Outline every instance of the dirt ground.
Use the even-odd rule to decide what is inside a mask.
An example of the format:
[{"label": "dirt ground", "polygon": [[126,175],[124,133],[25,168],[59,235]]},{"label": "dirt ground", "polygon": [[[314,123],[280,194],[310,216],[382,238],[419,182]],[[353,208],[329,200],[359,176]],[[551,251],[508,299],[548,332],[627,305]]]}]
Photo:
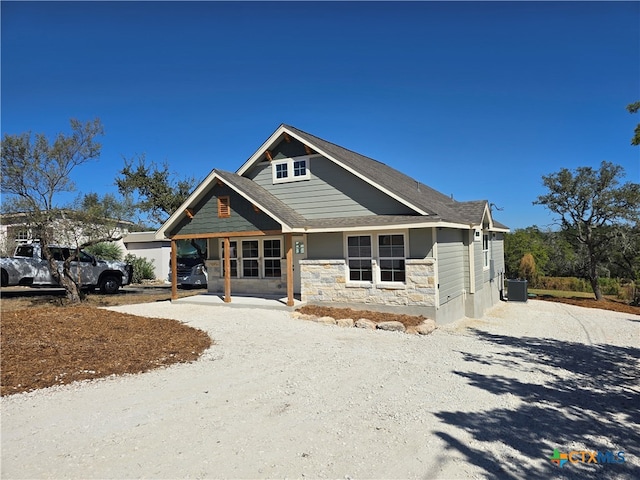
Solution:
[{"label": "dirt ground", "polygon": [[569,304],[589,308],[593,308],[637,315],[640,315],[640,307],[634,306],[618,301],[609,299],[605,299],[599,302],[591,298],[579,298],[581,297],[566,298],[554,297],[549,295],[537,296],[536,299],[541,300]]}]

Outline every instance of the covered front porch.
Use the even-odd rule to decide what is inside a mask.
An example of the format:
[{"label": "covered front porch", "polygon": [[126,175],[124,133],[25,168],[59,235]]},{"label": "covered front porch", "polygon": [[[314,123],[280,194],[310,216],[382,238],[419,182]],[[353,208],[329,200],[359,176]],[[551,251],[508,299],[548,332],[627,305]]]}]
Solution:
[{"label": "covered front porch", "polygon": [[[212,300],[220,292],[223,303],[232,303],[236,297],[232,297],[233,288],[244,298],[255,295],[259,298],[274,298],[283,295],[286,299],[285,305],[292,308],[295,304],[294,291],[294,241],[292,233],[284,233],[280,230],[261,231],[229,232],[198,234],[179,234],[171,237],[171,265],[177,265],[177,241],[183,239],[206,239],[209,246],[206,263],[208,274],[208,290]],[[177,279],[177,270],[172,268],[171,282],[172,294],[172,301],[178,300]]]}]

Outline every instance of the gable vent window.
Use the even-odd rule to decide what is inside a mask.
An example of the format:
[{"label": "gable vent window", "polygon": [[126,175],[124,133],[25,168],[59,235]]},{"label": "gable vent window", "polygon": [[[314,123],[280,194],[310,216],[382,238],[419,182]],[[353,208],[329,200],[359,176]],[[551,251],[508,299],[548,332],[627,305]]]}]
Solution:
[{"label": "gable vent window", "polygon": [[218,218],[226,218],[230,217],[230,203],[229,196],[220,196],[222,197],[218,197]]},{"label": "gable vent window", "polygon": [[310,164],[310,156],[306,156],[275,160],[272,161],[273,184],[278,183],[292,182],[310,179],[309,162]]}]

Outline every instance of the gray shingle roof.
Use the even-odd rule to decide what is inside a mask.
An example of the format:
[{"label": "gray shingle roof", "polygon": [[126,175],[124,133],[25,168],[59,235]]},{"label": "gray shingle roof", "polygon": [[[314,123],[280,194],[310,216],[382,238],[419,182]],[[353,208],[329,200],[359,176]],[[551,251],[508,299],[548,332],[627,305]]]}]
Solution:
[{"label": "gray shingle roof", "polygon": [[323,151],[350,168],[360,173],[374,183],[381,186],[397,196],[431,215],[437,216],[440,220],[458,223],[471,224],[481,224],[487,200],[467,202],[459,202],[377,160],[367,157],[288,125],[282,125],[286,128],[319,149]]},{"label": "gray shingle roof", "polygon": [[259,205],[270,212],[287,225],[292,226],[303,226],[306,221],[304,217],[273,195],[261,186],[247,178],[230,172],[215,169],[214,171],[218,177],[231,186],[236,188],[244,193]]},{"label": "gray shingle roof", "polygon": [[[383,163],[320,138],[289,125],[282,124],[280,128],[284,128],[297,136],[312,148],[319,150],[345,166],[361,175],[370,182],[380,187],[406,203],[427,214],[414,217],[408,216],[389,216],[383,215],[373,216],[341,218],[307,219],[280,200],[268,191],[251,180],[238,174],[219,170],[213,170],[222,179],[245,193],[284,223],[293,228],[332,228],[337,225],[346,227],[443,222],[448,222],[467,225],[478,225],[482,222],[487,202],[486,200],[459,202]],[[494,221],[494,225],[500,228],[508,228],[498,222]]]}]

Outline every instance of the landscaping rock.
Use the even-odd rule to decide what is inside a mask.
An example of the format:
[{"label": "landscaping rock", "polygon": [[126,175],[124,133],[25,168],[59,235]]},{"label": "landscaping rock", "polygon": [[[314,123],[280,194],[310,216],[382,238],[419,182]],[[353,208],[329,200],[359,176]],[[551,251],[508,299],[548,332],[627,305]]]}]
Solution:
[{"label": "landscaping rock", "polygon": [[315,319],[314,321],[318,323],[329,325],[336,325],[336,321],[333,317],[325,316],[324,317],[320,317]]},{"label": "landscaping rock", "polygon": [[349,328],[354,326],[354,320],[352,319],[349,318],[345,319],[338,319],[336,322],[339,327]]},{"label": "landscaping rock", "polygon": [[367,319],[361,318],[362,319],[358,319],[355,323],[356,328],[373,329],[377,328],[376,327],[376,323],[372,321]]},{"label": "landscaping rock", "polygon": [[381,322],[377,324],[377,328],[383,330],[388,331],[392,331],[405,332],[406,328],[405,327],[401,322],[395,321],[387,321],[385,322]]},{"label": "landscaping rock", "polygon": [[422,322],[422,323],[415,327],[417,333],[422,335],[426,335],[431,333],[437,328],[436,323],[434,320],[428,319]]},{"label": "landscaping rock", "polygon": [[312,320],[317,317],[312,315],[306,314],[296,311],[292,312],[291,316],[296,319],[307,320]]}]

